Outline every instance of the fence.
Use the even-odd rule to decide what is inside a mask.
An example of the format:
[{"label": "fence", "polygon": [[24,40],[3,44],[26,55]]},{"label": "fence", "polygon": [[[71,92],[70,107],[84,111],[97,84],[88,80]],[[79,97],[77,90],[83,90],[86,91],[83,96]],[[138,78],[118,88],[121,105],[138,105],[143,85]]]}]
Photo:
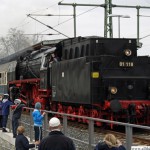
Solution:
[{"label": "fence", "polygon": [[[43,131],[43,135],[46,136],[48,132],[48,116],[51,115],[60,115],[62,117],[63,131],[64,134],[67,135],[67,130],[68,130],[67,126],[68,126],[67,120],[68,122],[68,117],[73,117],[79,119],[84,119],[88,120],[88,141],[84,141],[71,137],[74,141],[80,142],[87,145],[89,150],[93,150],[96,143],[94,143],[94,122],[96,121],[105,123],[109,124],[113,124],[118,125],[126,127],[125,128],[126,141],[125,146],[127,150],[131,150],[132,143],[133,133],[133,128],[136,128],[150,130],[150,127],[146,126],[137,125],[133,124],[125,123],[114,121],[107,120],[103,119],[93,118],[89,117],[79,116],[69,114],[61,113],[50,111],[43,110],[43,112],[46,112],[46,114],[44,118]],[[28,126],[25,128],[28,129],[28,135],[30,139],[30,141],[33,141],[33,123],[32,116],[33,108],[26,108],[30,113],[30,118],[29,122],[24,121],[25,118],[21,118],[20,123],[24,125],[24,126]],[[9,129],[11,133],[11,131],[12,127],[10,122],[9,125]],[[12,111],[9,118],[11,122],[12,115]]]}]

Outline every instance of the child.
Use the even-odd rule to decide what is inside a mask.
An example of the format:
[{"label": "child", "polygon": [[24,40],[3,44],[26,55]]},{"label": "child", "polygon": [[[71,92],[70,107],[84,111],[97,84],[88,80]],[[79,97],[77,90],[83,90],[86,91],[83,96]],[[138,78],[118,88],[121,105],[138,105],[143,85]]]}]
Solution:
[{"label": "child", "polygon": [[38,101],[35,105],[35,108],[32,114],[34,123],[35,138],[36,145],[37,144],[39,144],[41,139],[42,139],[42,124],[45,113],[45,111],[42,115],[40,111],[41,107],[41,103],[39,102]]},{"label": "child", "polygon": [[29,144],[29,142],[27,138],[25,137],[23,133],[25,132],[25,130],[23,126],[20,126],[17,128],[18,134],[16,138],[15,144],[16,150],[29,150],[30,148],[34,148],[35,146],[35,144]]}]

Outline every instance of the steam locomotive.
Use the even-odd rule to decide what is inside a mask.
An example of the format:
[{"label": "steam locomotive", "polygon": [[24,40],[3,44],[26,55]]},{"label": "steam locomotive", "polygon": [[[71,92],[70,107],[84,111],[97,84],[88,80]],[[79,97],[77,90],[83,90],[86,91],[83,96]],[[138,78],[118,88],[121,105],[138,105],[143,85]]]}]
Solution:
[{"label": "steam locomotive", "polygon": [[[147,56],[137,56],[137,45],[136,39],[119,38],[107,38],[92,36],[88,37],[82,37],[44,41],[20,51],[12,55],[6,57],[0,60],[0,93],[4,93],[8,91],[12,100],[19,98],[30,107],[33,107],[36,102],[41,102],[42,108],[62,113],[65,113],[83,116],[128,122],[138,124],[150,125],[150,58]],[[84,118],[77,121],[88,122]],[[100,122],[95,122],[99,126],[103,125]],[[75,118],[68,118],[73,120]]]}]

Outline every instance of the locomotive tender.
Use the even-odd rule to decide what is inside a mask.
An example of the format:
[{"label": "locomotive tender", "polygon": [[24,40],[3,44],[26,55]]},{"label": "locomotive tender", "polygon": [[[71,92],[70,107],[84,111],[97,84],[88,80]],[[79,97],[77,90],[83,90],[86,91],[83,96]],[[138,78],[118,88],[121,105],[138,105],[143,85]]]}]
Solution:
[{"label": "locomotive tender", "polygon": [[[114,38],[105,38],[92,36],[94,37],[81,37],[59,40],[44,41],[23,50],[18,53],[0,60],[0,92],[3,93],[8,90],[12,99],[19,98],[30,107],[33,107],[37,101],[42,103],[42,108],[58,112],[91,117],[98,118],[102,118],[139,124],[150,125],[150,58],[147,56],[137,56],[137,50],[136,39]],[[79,119],[78,121],[86,122],[88,121]],[[101,123],[96,122],[97,125],[101,126]]]}]

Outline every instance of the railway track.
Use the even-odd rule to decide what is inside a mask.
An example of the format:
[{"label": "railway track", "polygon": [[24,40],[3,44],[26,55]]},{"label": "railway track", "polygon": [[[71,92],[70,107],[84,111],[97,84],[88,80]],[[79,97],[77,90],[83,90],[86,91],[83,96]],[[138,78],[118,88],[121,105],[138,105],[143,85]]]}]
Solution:
[{"label": "railway track", "polygon": [[[133,139],[132,137],[133,141],[133,145],[136,146],[142,145],[149,146],[150,144],[150,131],[149,133],[149,137],[145,131],[145,133],[143,132],[142,134],[136,133],[136,130],[134,134],[133,135]],[[123,133],[115,131],[109,130],[104,131],[105,135],[107,133],[111,133],[116,135],[116,137],[125,143],[126,141],[125,137],[126,137],[125,133]]]},{"label": "railway track", "polygon": [[[150,131],[142,130],[140,130],[140,132],[137,130],[139,129],[135,130],[134,129],[133,136],[133,145],[136,146],[142,145],[147,146],[149,146],[150,144]],[[95,136],[97,137],[96,140],[99,136],[99,140],[103,139],[103,138],[107,133],[111,133],[113,134],[124,143],[126,143],[126,136],[124,131],[122,130],[125,130],[121,128],[119,133],[119,131],[118,131],[106,129],[98,127],[95,127]],[[85,124],[81,124],[73,122],[69,122],[68,125],[73,127],[78,128],[82,131],[80,132],[85,132],[87,130],[88,133],[88,126]]]},{"label": "railway track", "polygon": [[[72,137],[81,141],[84,139],[85,142],[88,142],[88,126],[87,124],[83,124],[78,122],[75,122],[68,120],[68,128],[67,126],[68,132],[68,136]],[[114,134],[117,138],[121,140],[124,145],[126,143],[126,139],[125,130],[122,128],[115,130],[111,130],[106,128],[108,127],[99,128],[101,127],[95,127],[94,130],[94,143],[97,144],[98,142],[99,141],[104,139],[105,134],[110,133]],[[140,130],[134,130],[133,133],[133,146],[137,146],[141,145],[148,146],[150,145],[150,131],[140,129],[142,130],[138,131]],[[82,144],[79,144],[78,142],[79,147],[77,148],[83,150]],[[24,115],[28,115],[26,112]],[[26,118],[28,117],[24,117],[22,118]],[[26,121],[28,121],[27,119]]]}]

